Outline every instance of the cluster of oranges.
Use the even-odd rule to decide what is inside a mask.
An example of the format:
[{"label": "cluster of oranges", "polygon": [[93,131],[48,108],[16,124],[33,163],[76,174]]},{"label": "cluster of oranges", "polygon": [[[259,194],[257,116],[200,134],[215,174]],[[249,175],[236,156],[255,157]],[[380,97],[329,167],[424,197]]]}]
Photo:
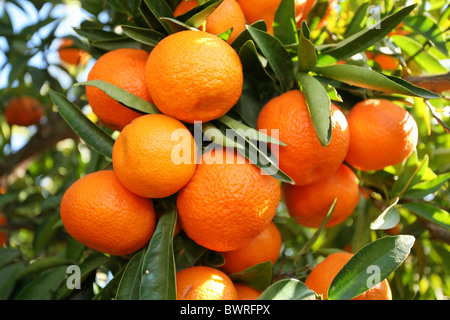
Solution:
[{"label": "cluster of oranges", "polygon": [[[257,120],[257,129],[278,130],[280,139],[287,146],[280,146],[278,160],[280,169],[295,181],[295,185],[283,185],[272,176],[262,174],[260,169],[234,150],[214,148],[201,153],[188,127],[196,121],[207,122],[225,115],[238,101],[242,93],[243,77],[241,61],[231,45],[214,34],[229,30],[230,25],[222,26],[225,30],[213,28],[222,25],[219,12],[230,18],[232,10],[242,9],[245,24],[253,19],[249,13],[260,7],[262,12],[270,14],[268,26],[272,26],[273,14],[263,4],[278,6],[279,1],[259,1],[257,6],[251,1],[224,0],[200,31],[187,30],[174,33],[161,40],[150,53],[136,49],[117,49],[108,52],[98,59],[88,75],[88,80],[102,80],[122,88],[155,105],[162,114],[142,114],[124,106],[93,86],[86,87],[87,100],[102,124],[120,132],[113,147],[112,162],[113,170],[103,170],[88,174],[72,184],[64,194],[60,208],[62,221],[69,234],[90,248],[112,255],[129,255],[145,246],[152,237],[156,224],[154,202],[169,197],[175,197],[182,230],[196,243],[206,248],[223,254],[226,263],[221,267],[194,266],[177,272],[177,299],[253,299],[261,293],[243,284],[233,284],[228,275],[266,261],[276,262],[282,246],[281,236],[273,220],[282,197],[292,218],[304,226],[316,228],[322,223],[335,197],[338,201],[326,228],[340,224],[351,215],[359,200],[358,181],[354,170],[379,170],[402,161],[412,153],[417,143],[417,126],[407,111],[390,101],[372,99],[356,104],[347,116],[335,105],[331,105],[332,136],[329,145],[324,148],[319,142],[310,118],[306,101],[300,90],[291,90],[271,99],[262,109]],[[317,293],[327,294],[313,284],[320,281],[325,273],[337,271],[344,265],[324,263],[316,266],[307,281]],[[181,1],[178,15],[197,5],[197,1]],[[178,139],[174,139],[174,132],[184,132]],[[337,261],[349,260],[349,254]],[[304,5],[308,1],[295,1]]]}]

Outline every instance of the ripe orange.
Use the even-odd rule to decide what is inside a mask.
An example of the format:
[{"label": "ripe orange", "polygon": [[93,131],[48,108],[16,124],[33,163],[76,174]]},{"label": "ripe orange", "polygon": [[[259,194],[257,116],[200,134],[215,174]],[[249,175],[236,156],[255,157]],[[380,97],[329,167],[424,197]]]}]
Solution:
[{"label": "ripe orange", "polygon": [[155,228],[155,215],[152,200],[137,196],[124,187],[116,177],[113,171],[103,170],[88,174],[78,180],[69,187],[63,196],[60,207],[61,218],[65,228],[72,237],[86,246],[100,252],[115,255],[125,255],[130,254],[140,249],[150,240]]},{"label": "ripe orange", "polygon": [[224,252],[238,249],[244,246],[252,239],[262,232],[270,223],[276,212],[281,196],[281,189],[279,181],[269,175],[262,175],[260,169],[251,163],[245,158],[233,151],[218,148],[206,151],[191,181],[178,193],[177,204],[182,228],[191,239],[200,245],[212,250]]},{"label": "ripe orange", "polygon": [[[327,299],[328,290],[334,278],[343,267],[351,258],[354,254],[345,252],[339,252],[331,254],[318,264],[314,268],[309,275],[305,282],[308,288],[312,290],[318,294],[323,296],[323,299]],[[369,289],[360,295],[351,300],[392,300],[392,295],[389,282],[385,279],[372,288]]]},{"label": "ripe orange", "polygon": [[142,197],[155,198],[167,197],[177,192],[188,183],[194,174],[196,167],[196,148],[194,138],[182,122],[166,115],[158,114],[147,114],[134,120],[122,130],[114,144],[112,156],[114,171],[123,185],[133,192]]},{"label": "ripe orange", "polygon": [[177,300],[237,300],[237,295],[236,290],[232,281],[226,274],[219,270],[211,267],[203,266],[195,266],[177,271],[176,276]]},{"label": "ripe orange", "polygon": [[[146,51],[142,50],[124,48],[110,51],[99,58],[95,63],[88,75],[88,80],[101,80],[119,87],[130,92],[147,101],[152,102],[152,100],[145,83],[144,78],[144,69],[149,55]],[[113,130],[122,130],[124,126],[142,114],[130,109],[113,99],[101,90],[93,86],[86,86],[86,92],[88,101],[94,112],[102,123]]]},{"label": "ripe orange", "polygon": [[[300,3],[297,16],[297,26],[299,27],[301,26],[301,22],[307,19],[308,15],[314,7],[317,1],[313,0],[299,0],[298,2]],[[326,11],[317,26],[319,28],[320,28],[325,25],[326,20],[327,18],[336,7],[338,3],[338,0],[330,0],[329,2],[328,0],[328,5]]]},{"label": "ripe orange", "polygon": [[89,53],[81,49],[73,47],[73,40],[69,39],[63,38],[57,50],[59,55],[60,60],[68,64],[73,65],[85,64],[89,57]]},{"label": "ripe orange", "polygon": [[279,130],[279,139],[288,145],[279,147],[278,157],[280,169],[294,180],[297,186],[302,186],[320,181],[335,172],[345,159],[350,141],[350,134],[345,116],[335,105],[331,104],[332,139],[326,147],[322,147],[315,132],[303,94],[298,90],[292,90],[272,99],[264,106],[259,115],[257,122],[257,129],[266,129],[269,135],[273,134],[272,130]]},{"label": "ripe orange", "polygon": [[337,171],[320,181],[306,186],[297,186],[288,184],[284,185],[284,198],[286,206],[291,216],[295,221],[301,225],[312,228],[318,228],[325,218],[335,198],[337,197],[337,201],[333,212],[325,227],[331,227],[341,223],[349,217],[356,207],[359,201],[359,194],[358,179],[351,169],[347,165],[342,164]]},{"label": "ripe orange", "polygon": [[[224,0],[206,20],[206,28],[204,31],[217,35],[222,33],[232,28],[233,28],[232,32],[228,40],[228,43],[233,42],[236,37],[245,29],[246,20],[243,12],[238,3],[234,0]],[[197,0],[189,0],[185,1],[181,1],[175,9],[174,13],[175,17],[185,13],[198,5]],[[203,31],[203,28],[199,29]]]},{"label": "ripe orange", "polygon": [[358,103],[352,108],[347,117],[351,139],[346,161],[355,168],[363,171],[380,170],[388,166],[398,164],[410,156],[415,149],[418,142],[418,127],[413,117],[403,108],[388,100],[369,99]]},{"label": "ripe orange", "polygon": [[28,126],[34,125],[39,123],[40,119],[44,114],[44,110],[39,100],[32,97],[26,96],[22,96],[18,97],[14,97],[9,100],[7,105],[3,112],[5,118],[9,125]]},{"label": "ripe orange", "polygon": [[198,121],[206,122],[223,116],[234,106],[240,97],[242,91],[243,81],[242,65],[239,57],[234,49],[227,43],[218,37],[207,32],[187,30],[175,33],[168,36],[158,43],[152,51],[146,65],[145,73],[147,86],[157,108],[163,113],[183,121],[191,123]]},{"label": "ripe orange", "polygon": [[[275,14],[278,9],[280,5],[281,0],[237,0],[242,9],[244,13],[245,17],[249,23],[253,23],[259,20],[263,20],[266,24],[268,33],[273,34],[273,22],[275,18]],[[308,1],[302,0],[295,0],[295,11],[298,17],[301,13],[305,4]]]},{"label": "ripe orange", "polygon": [[[2,212],[1,214],[0,212],[0,248],[5,246],[7,244],[8,238],[8,232],[7,234],[6,230],[8,227],[8,221]],[[5,231],[1,231],[1,230],[5,230]]]},{"label": "ripe orange", "polygon": [[270,261],[274,264],[278,259],[282,245],[282,237],[276,225],[272,221],[261,233],[252,239],[244,246],[236,250],[225,252],[222,253],[225,259],[225,264],[220,269],[228,274],[237,273],[257,264]]},{"label": "ripe orange", "polygon": [[372,59],[377,63],[378,63],[381,68],[385,70],[391,71],[396,70],[399,66],[399,59],[385,54],[378,54],[372,55],[372,53],[370,52],[366,52],[366,55],[368,59]]},{"label": "ripe orange", "polygon": [[254,300],[260,296],[262,292],[258,290],[257,290],[250,286],[242,283],[234,283],[235,288],[237,293],[237,300]]}]

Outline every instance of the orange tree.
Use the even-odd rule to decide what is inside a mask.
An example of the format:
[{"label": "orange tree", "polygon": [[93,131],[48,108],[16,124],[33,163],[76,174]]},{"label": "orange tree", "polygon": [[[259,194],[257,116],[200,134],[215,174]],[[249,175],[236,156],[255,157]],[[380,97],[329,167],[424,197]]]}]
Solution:
[{"label": "orange tree", "polygon": [[[156,102],[166,97],[165,107],[181,109],[169,103],[183,101],[183,90],[187,96],[206,101],[195,105],[201,112],[226,96],[224,92],[213,96],[214,74],[185,63],[167,75],[157,62],[158,75],[150,80],[156,87],[168,78],[174,84],[159,88],[157,100],[143,98],[107,80],[114,77],[123,83],[127,76],[119,74],[125,63],[104,70],[105,79],[86,77],[96,61],[109,52],[125,48],[145,51],[150,54],[164,39],[187,30],[205,30],[205,21],[222,4],[221,0],[197,1],[197,6],[180,15],[173,16],[179,0],[80,1],[85,18],[65,35],[60,29],[62,1],[7,1],[0,13],[0,37],[2,50],[0,108],[7,111],[9,100],[25,96],[38,100],[44,109],[39,121],[29,126],[9,123],[4,114],[0,124],[0,210],[5,218],[0,230],[6,239],[0,250],[0,299],[176,300],[177,296],[176,273],[196,266],[221,270],[228,253],[196,243],[196,228],[209,227],[206,242],[233,243],[233,251],[241,248],[272,222],[278,228],[282,242],[278,258],[248,265],[244,270],[224,275],[228,287],[250,286],[261,300],[342,299],[376,295],[361,295],[385,282],[393,300],[444,299],[450,295],[449,278],[450,208],[448,187],[450,155],[448,44],[450,7],[443,1],[320,1],[307,1],[308,15],[300,14],[294,0],[263,1],[277,8],[273,16],[247,19],[247,26],[231,41],[232,28],[215,35],[240,59],[242,79],[235,75],[227,80],[239,85],[240,95],[216,117],[198,125],[190,121],[180,125],[196,138],[196,152],[202,153],[211,147],[230,147],[233,160],[247,157],[244,168],[202,166],[186,186],[156,199],[129,196],[146,207],[153,204],[150,238],[130,253],[105,252],[88,238],[94,238],[114,247],[125,245],[120,237],[131,237],[125,230],[133,223],[144,228],[134,217],[123,218],[121,206],[134,209],[113,197],[113,186],[104,179],[78,193],[84,211],[79,214],[74,198],[60,204],[67,190],[90,173],[114,170],[113,147],[121,132],[107,126],[90,105],[85,92],[94,89],[108,99],[103,108],[118,108],[112,115],[118,117],[126,111],[137,116],[161,113]],[[339,147],[347,149],[353,137],[346,118],[356,103],[368,100],[389,100],[402,108],[416,127],[404,157],[375,170],[363,170],[348,163],[344,153],[320,152],[332,146],[336,122],[349,139]],[[350,201],[339,185],[319,187],[328,181],[333,171],[320,176],[316,164],[329,162],[336,168],[346,164],[359,191],[356,206],[352,204],[345,220],[335,225],[327,224],[335,209]],[[141,180],[140,166],[164,166],[145,179],[155,179],[160,174],[173,184],[172,173],[159,160],[151,139],[167,139],[158,131],[143,144],[137,143],[141,154],[125,154],[141,162],[131,173]],[[323,293],[308,287],[306,279],[325,258],[336,252],[351,252],[340,271],[320,271],[333,276]],[[403,141],[389,142],[388,127],[365,138],[364,123],[358,123],[359,137],[380,162],[388,157],[384,152],[401,151]],[[272,120],[280,135],[258,125],[259,112],[271,101],[289,92],[297,100],[287,102],[292,109],[301,104],[307,112],[284,114],[281,104],[265,119],[268,126]],[[318,222],[314,227],[302,225],[286,206],[284,190],[297,185],[311,193],[306,197],[301,191],[292,195],[288,202],[308,201],[313,211],[301,213]],[[284,160],[286,168],[310,168],[317,187],[299,177],[297,181],[282,169]],[[61,208],[80,216],[102,214],[94,219],[74,218],[69,229],[61,218]],[[159,52],[161,62],[170,63],[184,47]],[[76,63],[57,55],[61,43],[77,55]],[[189,198],[189,211],[179,215],[178,192]],[[229,231],[238,230],[246,236],[239,240],[224,237],[222,225]],[[207,48],[196,60],[212,67]],[[219,59],[214,68],[227,74],[226,59]],[[301,150],[295,134],[313,145]],[[402,120],[390,121],[393,127],[408,128]],[[121,163],[123,180],[132,166]],[[154,151],[150,158],[145,158],[145,143]],[[367,115],[367,129],[379,129]],[[195,42],[213,45],[207,36]],[[71,228],[76,227],[89,239],[81,238]],[[185,76],[182,90],[174,83]],[[250,174],[259,186],[249,187]],[[26,22],[18,26],[17,12]],[[287,157],[292,148],[302,151]],[[300,122],[302,130],[294,132]],[[221,87],[229,89],[226,80]],[[68,17],[73,19],[73,6]],[[141,134],[128,138],[141,139]],[[206,296],[219,296],[216,291]],[[129,186],[138,187],[129,179]]]}]

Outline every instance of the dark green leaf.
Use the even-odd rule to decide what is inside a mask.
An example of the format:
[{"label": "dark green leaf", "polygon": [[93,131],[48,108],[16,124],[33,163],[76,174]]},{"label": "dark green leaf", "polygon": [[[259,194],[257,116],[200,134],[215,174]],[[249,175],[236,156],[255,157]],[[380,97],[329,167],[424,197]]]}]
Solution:
[{"label": "dark green leaf", "polygon": [[121,28],[126,35],[131,38],[144,44],[148,45],[152,47],[156,46],[165,36],[165,35],[151,29],[143,28],[132,26],[122,25]]},{"label": "dark green leaf", "polygon": [[[360,31],[341,41],[336,45],[330,47],[326,47],[322,52],[323,56],[329,55],[333,57],[338,61],[343,60],[352,56],[357,53],[361,52],[372,46],[380,40],[387,36],[391,30],[397,27],[400,22],[417,6],[414,4],[403,8],[392,14],[385,17],[375,24]],[[321,57],[319,57],[319,64],[321,64]]]},{"label": "dark green leaf", "polygon": [[407,160],[403,166],[391,190],[391,197],[400,197],[408,190],[413,186],[421,181],[423,176],[428,168],[429,159],[428,155],[425,155],[422,161],[419,163],[414,155],[411,155]]},{"label": "dark green leaf", "polygon": [[298,42],[297,28],[295,16],[295,10],[294,1],[288,0],[281,0],[281,1],[275,14],[273,26],[274,33],[275,37],[279,39],[282,43],[286,45],[290,44],[294,44]]},{"label": "dark green leaf", "polygon": [[57,266],[66,266],[74,263],[74,262],[64,258],[54,257],[47,257],[35,261],[33,262],[29,265],[23,271],[19,273],[18,277],[23,278],[30,275],[39,273],[45,270],[53,268]]},{"label": "dark green leaf", "polygon": [[230,279],[234,282],[238,282],[246,284],[260,291],[265,290],[270,284],[272,280],[272,264],[271,260],[266,262],[257,264],[242,271],[238,273],[229,274]]},{"label": "dark green leaf", "polygon": [[281,42],[276,38],[268,33],[260,30],[251,26],[247,26],[247,29],[268,62],[280,83],[282,90],[287,91],[292,88],[294,82],[293,63],[288,53]]},{"label": "dark green leaf", "polygon": [[116,300],[139,300],[139,295],[141,279],[141,273],[143,260],[145,252],[145,248],[136,253],[132,258],[127,265],[118,287],[116,295]]},{"label": "dark green leaf", "polygon": [[297,76],[301,90],[305,97],[311,119],[317,136],[322,146],[325,147],[329,144],[332,135],[331,112],[331,100],[324,86],[315,78],[307,73],[299,72]]},{"label": "dark green leaf", "polygon": [[95,124],[86,117],[78,107],[73,104],[63,95],[52,90],[50,90],[50,96],[58,111],[64,119],[77,135],[85,141],[88,145],[101,154],[110,159],[112,158],[112,149],[114,144],[114,140]]},{"label": "dark green leaf", "polygon": [[450,231],[450,213],[444,209],[438,208],[430,204],[419,202],[411,202],[402,204],[402,207],[411,211],[423,218],[436,224]]},{"label": "dark green leaf", "polygon": [[154,233],[151,238],[149,246],[144,258],[141,271],[142,275],[140,290],[139,299],[144,300],[176,300],[176,287],[175,283],[176,270],[173,246],[173,239],[174,231],[177,219],[177,214],[176,207],[173,206],[163,213],[159,219]]},{"label": "dark green leaf", "polygon": [[8,300],[11,294],[14,290],[16,282],[20,273],[25,267],[22,263],[17,262],[0,269],[0,300]]},{"label": "dark green leaf", "polygon": [[314,292],[309,289],[304,283],[296,279],[284,279],[276,282],[266,289],[262,293],[256,300],[315,300],[316,296]]},{"label": "dark green leaf", "polygon": [[363,293],[386,278],[399,267],[408,256],[415,241],[414,236],[404,235],[397,236],[388,236],[380,238],[365,246],[359,251],[349,260],[332,281],[328,293],[328,300],[349,300]]},{"label": "dark green leaf", "polygon": [[[161,32],[161,27],[165,29],[169,34],[172,31],[168,25],[163,21],[159,18],[174,18],[172,8],[169,7],[165,1],[159,1],[143,0],[140,8],[143,15],[146,21],[150,22],[152,27],[157,31]],[[141,10],[145,3],[148,10]]]},{"label": "dark green leaf", "polygon": [[101,90],[105,93],[110,97],[128,107],[145,114],[152,113],[150,114],[160,113],[155,105],[137,96],[126,90],[114,85],[104,81],[100,80],[91,80],[89,81],[81,82],[74,85],[75,86],[86,85],[93,86]]},{"label": "dark green leaf", "polygon": [[19,257],[20,257],[20,251],[17,250],[12,248],[6,247],[4,248],[0,248],[0,268],[1,268],[8,264],[12,262]]},{"label": "dark green leaf", "polygon": [[357,32],[361,31],[364,27],[364,23],[365,23],[368,11],[368,8],[370,4],[369,2],[364,2],[354,13],[354,14],[349,24],[348,24],[344,34],[344,38],[347,38]]},{"label": "dark green leaf", "polygon": [[319,67],[315,70],[320,74],[326,77],[346,83],[355,86],[389,93],[393,93],[430,99],[440,98],[439,95],[428,90],[415,86],[404,80],[398,77],[388,76],[373,70],[367,68],[350,65],[330,65],[332,66]]},{"label": "dark green leaf", "polygon": [[396,207],[397,204],[399,199],[397,198],[396,198],[391,205],[390,205],[371,223],[370,228],[373,230],[385,230],[390,229],[394,227],[398,224],[400,220],[400,216],[398,211]]},{"label": "dark green leaf", "polygon": [[32,280],[19,292],[15,298],[15,300],[54,300],[54,292],[63,284],[65,280],[66,270],[66,266],[59,266],[45,271],[38,276]]},{"label": "dark green leaf", "polygon": [[298,43],[298,67],[301,72],[308,72],[314,69],[317,63],[318,57],[317,59],[316,49],[309,37],[309,30],[305,21],[303,21],[301,26],[300,33],[300,37]]},{"label": "dark green leaf", "polygon": [[201,26],[202,24],[222,2],[224,0],[212,0],[198,6],[186,13],[177,17],[177,19],[192,27],[197,28]]}]

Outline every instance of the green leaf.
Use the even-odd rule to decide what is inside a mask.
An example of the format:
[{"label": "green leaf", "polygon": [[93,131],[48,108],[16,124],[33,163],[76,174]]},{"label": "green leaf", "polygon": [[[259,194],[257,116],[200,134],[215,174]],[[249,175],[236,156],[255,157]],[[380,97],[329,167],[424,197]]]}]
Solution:
[{"label": "green leaf", "polygon": [[204,247],[199,245],[191,239],[184,234],[179,234],[174,239],[174,246],[175,260],[177,271],[192,266],[199,261],[202,256],[209,250]]},{"label": "green leaf", "polygon": [[18,276],[25,267],[21,262],[17,262],[8,265],[0,270],[0,300],[8,300],[13,291],[14,291],[15,285],[18,279]]},{"label": "green leaf", "polygon": [[332,46],[328,46],[323,49],[318,63],[321,64],[322,58],[328,55],[333,57],[338,61],[343,60],[367,49],[388,35],[390,31],[397,27],[398,24],[418,5],[414,4],[403,8],[392,14],[385,17],[375,24],[351,35],[337,44]]},{"label": "green leaf", "polygon": [[403,54],[413,58],[416,63],[423,69],[429,73],[445,73],[449,70],[441,64],[438,58],[437,58],[427,50],[424,49],[424,44],[421,43],[409,37],[401,35],[392,35],[391,37],[394,42],[402,49]]},{"label": "green leaf", "polygon": [[281,42],[276,38],[268,33],[260,30],[251,26],[247,26],[247,29],[268,62],[280,83],[282,90],[287,91],[292,88],[294,82],[293,63],[288,53]]},{"label": "green leaf", "polygon": [[141,98],[126,90],[114,85],[104,81],[100,80],[91,80],[89,81],[81,82],[73,85],[75,86],[79,86],[83,85],[88,86],[93,86],[101,90],[105,93],[110,97],[126,106],[135,110],[136,111],[147,114],[152,113],[150,114],[160,113],[160,112],[155,105]]},{"label": "green leaf", "polygon": [[402,207],[413,212],[419,216],[440,226],[450,231],[450,213],[444,209],[438,208],[430,204],[419,202],[411,202],[402,204]]},{"label": "green leaf", "polygon": [[140,300],[176,300],[176,270],[173,246],[173,239],[174,231],[177,219],[177,211],[175,205],[166,210],[159,219],[154,233],[150,241],[147,252],[145,254],[141,270],[142,276],[139,297]]},{"label": "green leaf", "polygon": [[234,282],[244,283],[260,291],[265,290],[270,284],[272,280],[272,264],[271,260],[266,262],[257,264],[242,271],[238,273],[229,274],[230,279]]},{"label": "green leaf", "polygon": [[368,8],[370,4],[369,2],[364,2],[354,13],[354,14],[350,22],[347,26],[344,34],[344,38],[347,38],[357,32],[361,31],[364,27],[364,23],[365,23],[368,11]]},{"label": "green leaf", "polygon": [[95,150],[99,153],[110,159],[112,158],[112,150],[114,143],[114,139],[107,134],[99,127],[85,116],[80,109],[69,101],[63,95],[52,90],[50,90],[49,94],[58,111],[64,119],[79,137]]},{"label": "green leaf", "polygon": [[331,112],[331,100],[324,86],[315,78],[307,73],[299,72],[297,76],[302,93],[303,91],[308,108],[310,116],[312,122],[317,136],[321,145],[325,147],[329,144],[332,135]]},{"label": "green leaf", "polygon": [[355,86],[389,93],[420,97],[428,99],[440,98],[440,95],[425,89],[415,86],[408,82],[398,77],[388,76],[373,70],[367,68],[351,65],[332,65],[330,66],[319,67],[315,69],[320,75]]},{"label": "green leaf", "polygon": [[121,25],[121,28],[126,35],[131,38],[139,42],[149,46],[154,47],[165,37],[165,35],[156,31],[151,29],[132,26],[125,25]]},{"label": "green leaf", "polygon": [[305,21],[303,21],[301,25],[300,34],[300,38],[298,42],[298,69],[302,72],[306,72],[310,71],[314,69],[317,63],[318,58],[316,53],[316,49],[310,38],[309,34],[309,30]]},{"label": "green leaf", "polygon": [[268,288],[262,292],[262,294],[255,300],[315,300],[316,296],[314,292],[309,289],[304,283],[296,279],[284,279],[274,283]]},{"label": "green leaf", "polygon": [[20,257],[20,251],[12,248],[6,247],[4,248],[0,248],[0,268],[1,268],[8,264],[12,262],[19,257]]},{"label": "green leaf", "polygon": [[[157,31],[161,32],[161,29],[165,29],[169,33],[173,32],[168,25],[163,21],[159,18],[165,17],[166,18],[174,18],[172,9],[170,7],[165,1],[159,1],[143,0],[141,3],[140,8],[146,21],[150,23],[153,28]],[[145,3],[147,8],[143,9]]]},{"label": "green leaf", "polygon": [[23,271],[19,273],[18,277],[23,278],[30,275],[39,273],[45,270],[53,268],[57,266],[62,266],[62,265],[66,266],[74,263],[74,262],[64,258],[56,257],[46,257],[40,259],[33,262],[28,266]]},{"label": "green leaf", "polygon": [[438,24],[429,17],[422,15],[415,15],[413,16],[409,16],[404,19],[403,23],[418,33],[422,35],[427,39],[432,42],[435,47],[442,53],[446,56],[450,56],[447,48],[445,39],[443,33]]},{"label": "green leaf", "polygon": [[414,236],[404,235],[397,236],[387,236],[376,240],[367,245],[360,250],[351,258],[334,278],[329,288],[328,295],[328,300],[349,300],[363,293],[386,278],[399,267],[407,257],[415,241]]},{"label": "green leaf", "polygon": [[261,79],[275,79],[266,71],[265,67],[267,66],[267,60],[258,53],[255,44],[253,40],[249,40],[240,47],[238,53],[240,58],[243,66],[243,71],[246,76],[244,80],[244,82],[248,76],[252,79],[261,81]]},{"label": "green leaf", "polygon": [[54,300],[54,294],[61,285],[65,280],[66,270],[66,266],[59,266],[45,271],[35,278],[29,282],[27,284],[17,295],[14,300]]},{"label": "green leaf", "polygon": [[400,219],[400,215],[396,207],[397,204],[399,199],[397,198],[396,198],[391,205],[388,206],[370,225],[370,229],[375,230],[385,230],[390,229],[394,227],[399,223]]},{"label": "green leaf", "polygon": [[403,194],[403,198],[416,199],[421,199],[439,190],[450,178],[450,173],[439,175],[436,178],[416,184],[409,190]]},{"label": "green leaf", "polygon": [[196,28],[200,27],[203,22],[212,14],[217,7],[221,4],[223,0],[211,0],[190,10],[184,14],[177,17],[177,19],[192,27]]},{"label": "green leaf", "polygon": [[281,0],[277,10],[276,10],[274,19],[273,28],[275,37],[279,39],[282,43],[286,45],[290,44],[294,44],[298,42],[297,28],[295,16],[295,10],[294,1],[290,0]]},{"label": "green leaf", "polygon": [[425,155],[422,161],[418,164],[416,157],[413,155],[408,158],[406,162],[403,166],[400,172],[396,181],[391,189],[391,197],[402,197],[403,194],[413,186],[421,181],[423,176],[428,168],[429,159],[428,155]]},{"label": "green leaf", "polygon": [[116,300],[139,300],[139,295],[141,279],[141,274],[143,259],[145,255],[145,249],[144,249],[137,252],[132,258],[127,265],[118,287],[116,295]]}]

